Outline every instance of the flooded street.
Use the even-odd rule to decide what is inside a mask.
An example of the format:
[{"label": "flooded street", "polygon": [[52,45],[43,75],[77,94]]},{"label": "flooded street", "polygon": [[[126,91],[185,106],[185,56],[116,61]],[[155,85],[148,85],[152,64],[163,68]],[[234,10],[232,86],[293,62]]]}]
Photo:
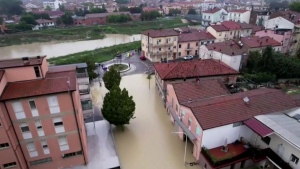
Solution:
[{"label": "flooded street", "polygon": [[[152,78],[149,90],[149,81],[146,79],[147,75],[143,74],[137,74],[139,75],[122,76],[121,88],[126,88],[133,97],[136,104],[135,119],[131,120],[131,123],[125,127],[125,132],[120,129],[115,129],[114,132],[117,150],[121,163],[122,169],[200,169],[200,166],[184,166],[184,154],[185,142],[181,141],[177,135],[171,133],[174,131],[174,127],[171,122],[169,116],[164,108],[162,100],[155,87],[155,80],[153,75]],[[186,162],[196,162],[192,154],[192,143],[188,142],[186,158]],[[107,91],[104,87],[96,87],[91,89],[104,96]],[[97,97],[101,99],[101,96]]]},{"label": "flooded street", "polygon": [[112,34],[106,34],[106,39],[90,40],[85,41],[63,42],[52,42],[38,43],[18,45],[9,46],[0,48],[0,58],[3,59],[19,58],[29,56],[47,55],[47,58],[62,56],[75,53],[91,50],[98,48],[106,47],[115,45],[125,43],[136,41],[139,41],[141,36],[139,34],[135,35]]}]

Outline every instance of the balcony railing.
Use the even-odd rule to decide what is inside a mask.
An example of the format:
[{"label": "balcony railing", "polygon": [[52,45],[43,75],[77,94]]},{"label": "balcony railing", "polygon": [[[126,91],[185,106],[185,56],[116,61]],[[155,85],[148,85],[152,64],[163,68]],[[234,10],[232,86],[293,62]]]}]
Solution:
[{"label": "balcony railing", "polygon": [[79,93],[82,94],[89,94],[90,92],[90,90],[89,85],[79,85]]},{"label": "balcony railing", "polygon": [[81,101],[82,107],[82,109],[83,111],[88,110],[92,110],[93,109],[92,102],[91,100],[84,100],[86,101]]},{"label": "balcony railing", "polygon": [[189,51],[193,49],[192,47],[188,47],[184,50]]},{"label": "balcony railing", "polygon": [[88,77],[88,74],[86,73],[77,73],[77,78],[81,78]]},{"label": "balcony railing", "polygon": [[170,42],[166,43],[155,43],[149,44],[153,47],[165,47],[172,46],[175,44],[173,42]]}]

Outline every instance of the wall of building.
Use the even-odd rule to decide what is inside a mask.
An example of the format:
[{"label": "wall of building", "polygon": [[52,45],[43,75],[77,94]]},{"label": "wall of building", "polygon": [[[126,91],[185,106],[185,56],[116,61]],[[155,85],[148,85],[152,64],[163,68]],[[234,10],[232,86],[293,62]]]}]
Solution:
[{"label": "wall of building", "polygon": [[244,22],[249,24],[250,19],[250,15],[251,13],[252,12],[248,11],[241,14],[240,22]]},{"label": "wall of building", "polygon": [[49,65],[46,59],[47,58],[44,58],[42,64],[40,68],[41,68],[41,72],[43,75],[43,77],[45,77],[47,72],[48,72],[48,67]]},{"label": "wall of building", "polygon": [[[21,67],[11,68],[5,69],[5,75],[7,79],[8,82],[23,81],[28,80],[39,79],[36,76],[34,69],[34,66],[27,66],[25,67]],[[42,77],[41,75],[40,79]],[[20,76],[21,75],[23,76]]]},{"label": "wall of building", "polygon": [[218,32],[211,27],[208,27],[207,30],[209,33],[213,35],[216,39],[215,43],[216,42],[220,42],[224,41],[225,38],[227,33],[225,32],[227,31],[223,32]]},{"label": "wall of building", "polygon": [[210,149],[224,145],[225,141],[226,137],[227,138],[227,142],[228,144],[240,139],[240,137],[242,137],[249,141],[250,141],[253,131],[246,126],[244,125],[233,127],[233,124],[229,124],[227,125],[226,125],[210,129],[204,130],[203,133],[202,143],[201,147],[203,147],[203,146],[209,149]]},{"label": "wall of building", "polygon": [[264,25],[265,29],[269,29],[274,30],[275,28],[288,29],[292,29],[294,28],[294,24],[284,18],[280,17],[275,17],[277,18],[270,19],[266,21]]},{"label": "wall of building", "polygon": [[[188,55],[194,55],[192,56],[198,55],[198,47],[199,43],[198,41],[195,41],[191,42],[179,42],[178,47],[178,57],[184,57]],[[189,44],[189,49],[188,47]]]},{"label": "wall of building", "polygon": [[0,92],[1,94],[6,86],[7,82],[7,80],[6,75],[5,72],[0,82]]}]

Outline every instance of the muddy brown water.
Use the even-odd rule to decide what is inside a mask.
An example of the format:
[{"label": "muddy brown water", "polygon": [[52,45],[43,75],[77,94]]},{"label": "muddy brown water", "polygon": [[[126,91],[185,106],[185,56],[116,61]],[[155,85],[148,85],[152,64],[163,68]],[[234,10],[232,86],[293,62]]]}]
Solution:
[{"label": "muddy brown water", "polygon": [[[172,124],[161,99],[155,86],[155,80],[153,76],[152,77],[149,90],[149,82],[146,78],[147,76],[143,74],[127,76],[122,77],[121,88],[126,88],[133,97],[136,104],[135,114],[136,118],[132,120],[129,125],[125,126],[125,131],[118,129],[113,130],[116,141],[116,145],[122,167],[122,169],[200,169],[200,166],[184,166],[184,154],[185,142],[181,141],[177,135],[171,133],[175,130]],[[92,96],[97,98],[97,102],[101,108],[102,99],[107,91],[104,87],[91,88],[99,96]],[[186,161],[194,163],[195,159],[192,154],[192,144],[188,142],[186,158]]]}]

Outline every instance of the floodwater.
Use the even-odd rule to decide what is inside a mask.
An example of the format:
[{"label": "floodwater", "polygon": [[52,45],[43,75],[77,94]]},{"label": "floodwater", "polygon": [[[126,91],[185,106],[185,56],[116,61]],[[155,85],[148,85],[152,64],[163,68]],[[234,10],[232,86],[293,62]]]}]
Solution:
[{"label": "floodwater", "polygon": [[[125,130],[117,129],[114,130],[117,151],[121,162],[122,169],[200,169],[200,166],[184,166],[184,156],[185,142],[181,141],[177,135],[171,133],[175,130],[164,107],[162,100],[155,86],[155,80],[153,76],[152,77],[149,90],[149,80],[145,78],[148,76],[144,74],[137,74],[139,75],[122,76],[121,88],[126,88],[133,97],[136,104],[135,119],[131,120],[130,124],[125,126]],[[104,87],[96,87],[91,89],[97,95],[97,103],[101,104],[102,96],[104,96],[107,91]],[[186,157],[186,162],[195,162],[195,159],[192,154],[192,143],[188,142]]]},{"label": "floodwater", "polygon": [[95,40],[79,41],[57,42],[50,42],[40,43],[26,44],[9,46],[0,48],[0,59],[4,59],[19,58],[29,56],[47,55],[47,58],[62,56],[75,53],[91,50],[98,48],[107,47],[119,44],[127,43],[135,41],[140,41],[141,37],[139,34],[134,35],[112,34],[106,34],[106,38],[102,39]]}]

